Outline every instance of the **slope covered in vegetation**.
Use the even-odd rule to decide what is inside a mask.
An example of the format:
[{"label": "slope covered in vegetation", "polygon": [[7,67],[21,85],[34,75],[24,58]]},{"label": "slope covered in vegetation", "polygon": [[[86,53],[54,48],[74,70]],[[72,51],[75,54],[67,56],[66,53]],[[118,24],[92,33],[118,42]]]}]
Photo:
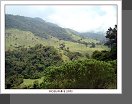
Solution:
[{"label": "slope covered in vegetation", "polygon": [[5,61],[6,71],[6,88],[10,88],[15,87],[21,83],[23,79],[29,79],[27,78],[34,79],[42,77],[42,71],[43,71],[48,67],[54,65],[56,66],[61,64],[63,61],[57,51],[52,47],[47,47],[40,45],[36,45],[35,47],[29,48],[21,48],[17,50],[10,51],[6,51],[5,55],[6,55]]},{"label": "slope covered in vegetation", "polygon": [[[116,88],[116,70],[117,72],[116,65],[116,61],[107,61],[109,62],[102,61],[98,61],[94,59],[87,59],[90,57],[84,57],[80,54],[79,56],[79,53],[75,53],[67,52],[67,56],[71,61],[64,63],[59,52],[52,47],[46,47],[42,45],[36,45],[35,47],[27,48],[21,48],[16,51],[17,50],[11,51],[6,51],[6,88]],[[23,79],[34,79],[32,82],[26,85],[24,81],[28,81]],[[36,80],[36,79],[40,79],[42,81]],[[33,84],[36,83],[35,85]],[[33,86],[38,86],[36,87]]]},{"label": "slope covered in vegetation", "polygon": [[6,31],[5,35],[6,39],[5,64],[6,68],[5,72],[5,76],[6,80],[5,85],[7,89],[24,88],[35,89],[40,88],[38,89],[61,88],[70,88],[74,89],[78,88],[91,89],[100,89],[98,88],[104,89],[117,88],[117,47],[117,26],[114,28],[109,28],[106,34],[107,41],[105,45],[96,40],[86,37],[82,37],[77,35],[76,31],[62,28],[54,24],[45,22],[45,21],[39,18],[31,18],[27,17],[19,16],[6,15]]},{"label": "slope covered in vegetation", "polygon": [[72,42],[72,38],[69,36],[68,36],[66,31],[64,31],[66,30],[54,24],[46,22],[43,20],[39,18],[33,18],[21,16],[15,15],[7,15],[5,16],[6,28],[15,28],[25,31],[29,31],[36,35],[46,39],[49,38],[49,35],[53,36],[59,39],[67,40],[71,40]]}]

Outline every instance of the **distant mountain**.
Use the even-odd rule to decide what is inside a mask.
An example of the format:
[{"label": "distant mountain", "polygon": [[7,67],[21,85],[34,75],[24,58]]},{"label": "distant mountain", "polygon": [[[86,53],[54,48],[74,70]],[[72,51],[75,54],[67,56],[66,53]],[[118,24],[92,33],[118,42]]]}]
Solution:
[{"label": "distant mountain", "polygon": [[42,19],[38,17],[34,18],[21,16],[17,15],[13,15],[7,14],[5,16],[5,25],[6,29],[11,28],[13,28],[25,31],[29,31],[36,35],[37,36],[47,39],[51,37],[52,36],[57,38],[61,40],[72,41],[78,40],[74,38],[88,38],[100,41],[104,41],[105,40],[105,36],[101,33],[91,33],[93,32],[80,33],[74,30],[67,28],[63,28],[58,26],[58,25],[48,22],[47,22]]},{"label": "distant mountain", "polygon": [[72,39],[68,34],[67,36],[67,31],[63,28],[62,28],[57,25],[52,23],[46,22],[42,19],[40,18],[33,18],[21,16],[16,15],[12,15],[6,14],[5,19],[5,24],[6,28],[14,28],[19,29],[25,31],[30,31],[36,35],[44,38],[49,38],[49,36],[51,36],[55,37],[59,39],[68,40],[72,41]]},{"label": "distant mountain", "polygon": [[79,32],[80,36],[86,37],[97,40],[101,41],[101,42],[106,40],[106,39],[103,33],[96,33],[90,32],[86,32],[84,33],[80,33]]},{"label": "distant mountain", "polygon": [[103,33],[101,32],[96,33],[92,32],[87,32],[81,33],[71,29],[67,28],[66,27],[66,31],[69,33],[78,35],[82,37],[83,38],[89,38],[100,41],[102,42],[106,40],[106,39]]}]

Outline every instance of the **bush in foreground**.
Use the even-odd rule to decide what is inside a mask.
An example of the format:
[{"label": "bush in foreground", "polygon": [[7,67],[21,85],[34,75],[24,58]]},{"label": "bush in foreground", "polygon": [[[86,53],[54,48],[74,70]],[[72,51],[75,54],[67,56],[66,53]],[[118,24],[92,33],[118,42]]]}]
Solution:
[{"label": "bush in foreground", "polygon": [[115,74],[116,67],[114,67],[112,66],[116,64],[116,61],[110,62],[99,61],[91,59],[87,59],[83,60],[78,60],[71,62],[66,63],[59,67],[50,67],[45,70],[45,77],[44,81],[40,84],[40,88],[68,88],[73,89],[71,88],[82,89],[101,89],[116,88],[116,72]]}]

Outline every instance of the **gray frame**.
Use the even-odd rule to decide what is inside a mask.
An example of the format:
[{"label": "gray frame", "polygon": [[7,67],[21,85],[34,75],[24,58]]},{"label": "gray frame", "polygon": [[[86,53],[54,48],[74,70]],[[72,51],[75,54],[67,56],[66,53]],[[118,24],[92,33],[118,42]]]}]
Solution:
[{"label": "gray frame", "polygon": [[130,47],[131,43],[132,35],[129,35],[129,32],[131,32],[132,22],[131,20],[132,16],[132,10],[128,10],[126,9],[130,9],[131,3],[127,0],[123,0],[123,10],[124,8],[122,15],[123,16],[122,19],[123,20],[122,25],[122,53],[123,55],[122,60],[123,58],[122,63],[123,85],[123,94],[119,95],[0,95],[0,102],[4,104],[9,104],[9,102],[5,102],[10,100],[10,104],[31,104],[42,104],[46,103],[50,104],[52,103],[57,104],[72,103],[79,104],[84,103],[89,104],[87,103],[96,104],[112,104],[110,103],[117,104],[126,104],[130,102],[131,102],[132,91],[131,90],[131,84],[130,82],[132,70],[131,69],[131,56],[132,51]]}]

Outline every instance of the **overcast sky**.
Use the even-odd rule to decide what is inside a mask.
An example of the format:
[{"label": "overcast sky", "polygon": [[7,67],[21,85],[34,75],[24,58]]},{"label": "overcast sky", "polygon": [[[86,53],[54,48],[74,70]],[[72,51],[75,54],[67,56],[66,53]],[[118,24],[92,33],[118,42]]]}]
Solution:
[{"label": "overcast sky", "polygon": [[48,22],[51,22],[56,24],[62,27],[66,28],[70,28],[79,32],[98,32],[102,31],[104,32],[110,27],[114,27],[115,24],[117,24],[117,7],[114,5],[92,5],[82,6],[76,5],[72,6],[68,5],[63,5],[57,6],[59,5],[54,6],[52,5],[48,6],[44,5],[44,6],[19,5],[7,5],[5,11],[6,9],[6,14],[11,14],[24,16],[31,17],[39,17]]}]

